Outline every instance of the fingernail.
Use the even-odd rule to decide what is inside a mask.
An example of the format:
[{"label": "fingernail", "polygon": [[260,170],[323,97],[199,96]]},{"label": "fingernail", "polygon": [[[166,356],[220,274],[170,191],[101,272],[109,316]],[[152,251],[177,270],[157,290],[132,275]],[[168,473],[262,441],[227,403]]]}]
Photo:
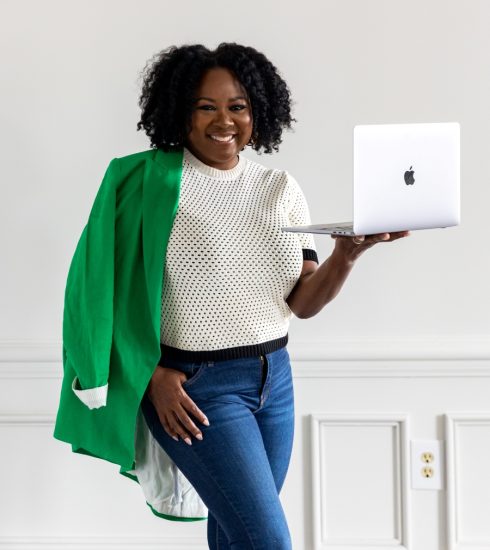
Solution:
[{"label": "fingernail", "polygon": [[172,438],[176,441],[178,442],[179,440],[177,436],[173,435]]},{"label": "fingernail", "polygon": [[204,423],[207,427],[208,426],[210,425],[209,420],[205,417],[203,421],[203,425]]},{"label": "fingernail", "polygon": [[202,434],[197,434],[196,437],[197,439],[202,440],[203,438]]},{"label": "fingernail", "polygon": [[188,445],[192,445],[192,443],[189,437],[185,438],[184,440]]}]

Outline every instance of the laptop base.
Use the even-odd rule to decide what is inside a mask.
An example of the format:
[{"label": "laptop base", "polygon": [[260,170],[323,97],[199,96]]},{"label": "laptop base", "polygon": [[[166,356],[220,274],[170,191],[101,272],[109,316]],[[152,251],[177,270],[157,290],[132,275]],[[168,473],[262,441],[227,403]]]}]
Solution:
[{"label": "laptop base", "polygon": [[281,229],[284,231],[304,233],[329,234],[341,235],[348,236],[354,236],[356,235],[353,230],[353,222],[341,222],[343,223],[327,224],[321,224],[300,226],[282,227]]}]

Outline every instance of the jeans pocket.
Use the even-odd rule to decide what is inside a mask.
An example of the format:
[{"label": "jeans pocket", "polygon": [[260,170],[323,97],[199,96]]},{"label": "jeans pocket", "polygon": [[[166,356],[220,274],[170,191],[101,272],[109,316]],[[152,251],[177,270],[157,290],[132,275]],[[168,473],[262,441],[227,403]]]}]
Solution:
[{"label": "jeans pocket", "polygon": [[187,374],[188,378],[182,383],[182,387],[188,387],[193,384],[201,377],[204,372],[208,362],[204,361],[197,364],[193,367],[191,373]]}]

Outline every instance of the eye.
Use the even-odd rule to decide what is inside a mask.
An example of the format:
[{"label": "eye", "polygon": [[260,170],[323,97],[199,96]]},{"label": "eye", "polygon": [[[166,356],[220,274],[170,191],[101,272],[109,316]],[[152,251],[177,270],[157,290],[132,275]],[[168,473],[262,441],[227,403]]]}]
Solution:
[{"label": "eye", "polygon": [[[198,107],[198,109],[207,110],[211,109],[215,109],[215,107],[211,105],[205,105]],[[229,108],[235,109],[233,108],[238,107],[238,110],[242,110],[247,108],[247,106],[239,104],[240,105],[234,105]]]}]

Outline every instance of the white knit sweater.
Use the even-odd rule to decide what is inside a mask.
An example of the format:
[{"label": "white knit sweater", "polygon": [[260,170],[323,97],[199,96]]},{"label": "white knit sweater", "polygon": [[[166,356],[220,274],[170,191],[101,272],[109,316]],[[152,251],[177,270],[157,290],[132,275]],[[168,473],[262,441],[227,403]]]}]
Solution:
[{"label": "white knit sweater", "polygon": [[179,202],[166,253],[162,298],[161,333],[162,363],[165,357],[194,362],[230,359],[268,353],[287,345],[289,321],[293,314],[285,301],[299,278],[304,258],[318,262],[313,234],[286,232],[281,231],[281,226],[311,224],[308,206],[300,186],[287,171],[268,168],[241,155],[237,166],[228,170],[219,170],[203,163],[184,147],[184,161]]}]

